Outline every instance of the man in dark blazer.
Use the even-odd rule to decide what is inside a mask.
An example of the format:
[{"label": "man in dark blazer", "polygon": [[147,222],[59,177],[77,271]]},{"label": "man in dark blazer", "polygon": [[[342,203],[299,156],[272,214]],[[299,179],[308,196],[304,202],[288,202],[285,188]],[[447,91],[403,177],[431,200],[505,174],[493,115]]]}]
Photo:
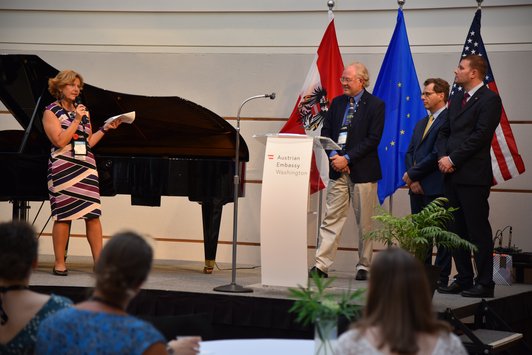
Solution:
[{"label": "man in dark blazer", "polygon": [[358,229],[359,241],[359,258],[356,268],[356,280],[367,280],[372,254],[372,242],[361,237],[372,229],[373,223],[372,217],[377,205],[377,182],[381,177],[381,171],[377,148],[381,139],[384,123],[384,102],[366,91],[365,87],[369,86],[369,73],[362,63],[355,62],[346,67],[340,80],[344,90],[344,94],[333,99],[325,118],[321,132],[322,135],[330,138],[343,148],[339,151],[328,151],[330,162],[329,174],[330,180],[327,189],[327,199],[325,216],[320,227],[320,243],[316,252],[316,262],[309,274],[316,273],[322,277],[327,277],[329,268],[333,263],[350,204],[353,206]]},{"label": "man in dark blazer", "polygon": [[[441,78],[429,78],[424,83],[424,89],[422,95],[423,105],[431,114],[417,122],[405,157],[406,169],[403,179],[409,188],[410,203],[412,213],[418,213],[431,202],[438,197],[442,197],[444,193],[444,177],[438,167],[438,157],[435,144],[441,124],[447,119],[447,104],[449,93],[449,84]],[[440,268],[439,285],[447,286],[451,268],[451,252],[445,248],[439,247],[434,264]],[[432,265],[432,247],[427,254],[426,264]]]},{"label": "man in dark blazer", "polygon": [[486,74],[486,64],[483,58],[477,55],[469,55],[462,58],[455,72],[455,83],[464,89],[454,96],[449,106],[448,119],[440,129],[436,145],[439,158],[439,170],[445,174],[445,192],[451,206],[458,207],[451,230],[476,245],[478,249],[474,254],[477,272],[475,280],[474,278],[470,250],[457,249],[452,251],[458,273],[454,282],[447,287],[439,287],[439,293],[460,293],[465,297],[494,297],[493,268],[493,247],[492,232],[489,220],[489,204],[488,199],[493,179],[490,151],[493,135],[500,121],[502,106],[500,97],[483,84],[483,80]]}]

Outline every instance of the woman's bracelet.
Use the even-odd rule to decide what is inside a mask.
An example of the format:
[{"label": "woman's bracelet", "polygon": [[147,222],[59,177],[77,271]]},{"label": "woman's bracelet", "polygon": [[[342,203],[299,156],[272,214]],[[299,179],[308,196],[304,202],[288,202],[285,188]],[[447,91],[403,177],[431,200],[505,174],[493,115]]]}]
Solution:
[{"label": "woman's bracelet", "polygon": [[102,126],[99,128],[99,132],[100,130],[103,134],[107,133],[107,130],[104,129],[104,126]]}]

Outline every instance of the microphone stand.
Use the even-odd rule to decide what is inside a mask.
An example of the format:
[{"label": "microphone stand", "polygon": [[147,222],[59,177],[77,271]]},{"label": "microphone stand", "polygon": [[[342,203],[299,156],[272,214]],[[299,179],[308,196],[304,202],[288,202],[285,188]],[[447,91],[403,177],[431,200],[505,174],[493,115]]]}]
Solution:
[{"label": "microphone stand", "polygon": [[214,288],[213,291],[236,293],[248,293],[253,292],[253,289],[241,286],[236,283],[236,262],[237,250],[238,206],[238,194],[240,182],[239,161],[240,131],[240,112],[245,103],[253,99],[269,97],[271,100],[275,99],[275,93],[267,94],[252,96],[243,101],[239,108],[237,115],[235,159],[235,174],[233,179],[234,185],[234,203],[233,226],[232,257],[232,279],[230,284],[219,286]]}]

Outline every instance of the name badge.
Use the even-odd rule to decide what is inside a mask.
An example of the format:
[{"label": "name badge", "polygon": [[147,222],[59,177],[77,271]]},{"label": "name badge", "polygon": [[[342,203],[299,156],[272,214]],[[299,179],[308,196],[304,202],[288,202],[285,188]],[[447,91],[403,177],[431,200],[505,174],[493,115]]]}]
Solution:
[{"label": "name badge", "polygon": [[77,140],[73,142],[74,146],[73,145],[74,154],[75,158],[80,159],[84,159],[87,154],[87,150],[86,143],[84,140]]},{"label": "name badge", "polygon": [[347,133],[345,130],[344,132],[340,132],[337,143],[340,145],[342,145],[346,144],[347,137]]}]

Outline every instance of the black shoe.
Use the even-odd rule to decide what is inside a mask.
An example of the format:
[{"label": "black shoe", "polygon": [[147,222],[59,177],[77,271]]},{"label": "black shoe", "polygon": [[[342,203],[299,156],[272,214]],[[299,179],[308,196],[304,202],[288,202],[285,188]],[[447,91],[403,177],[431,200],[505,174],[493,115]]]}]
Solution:
[{"label": "black shoe", "polygon": [[360,281],[367,280],[368,278],[368,271],[364,269],[359,269],[356,274],[355,279]]},{"label": "black shoe", "polygon": [[56,271],[55,266],[52,271],[53,275],[60,276],[66,276],[68,275],[68,271],[67,269],[63,270],[57,270]]},{"label": "black shoe", "polygon": [[464,297],[487,298],[493,298],[494,296],[494,288],[490,288],[482,285],[480,284],[476,284],[476,285],[468,289],[461,292],[461,295]]},{"label": "black shoe", "polygon": [[328,274],[324,272],[315,266],[311,268],[308,275],[309,278],[312,278],[312,274],[317,274],[318,277],[323,278],[328,278]]},{"label": "black shoe", "polygon": [[449,280],[447,279],[439,279],[437,282],[437,286],[440,287],[447,287],[449,284]]},{"label": "black shoe", "polygon": [[448,286],[442,286],[437,289],[439,293],[446,294],[457,294],[463,291],[463,288],[458,283],[454,281]]}]

